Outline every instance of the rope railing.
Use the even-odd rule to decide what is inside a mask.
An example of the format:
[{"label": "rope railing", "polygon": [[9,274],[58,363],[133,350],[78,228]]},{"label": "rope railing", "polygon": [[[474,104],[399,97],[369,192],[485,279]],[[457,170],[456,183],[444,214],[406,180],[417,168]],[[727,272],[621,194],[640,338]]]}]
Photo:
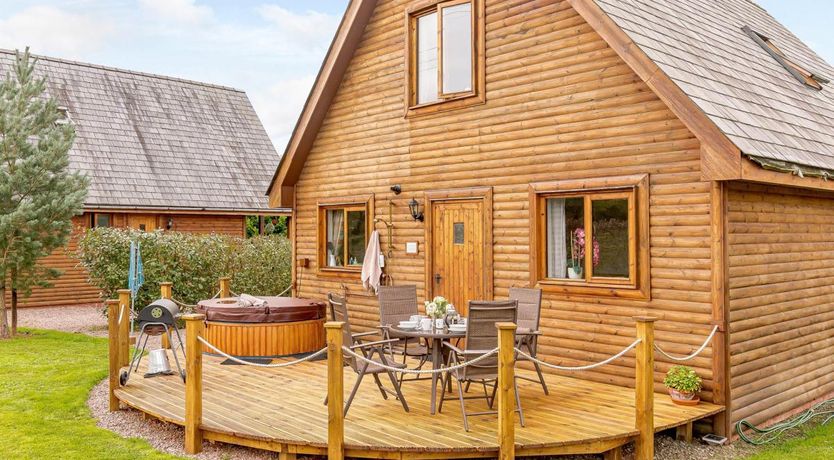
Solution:
[{"label": "rope railing", "polygon": [[309,361],[327,352],[327,347],[321,349],[309,355],[292,361],[279,363],[267,364],[257,363],[246,361],[226,353],[221,350],[202,337],[196,338],[204,345],[216,353],[230,360],[239,364],[265,368],[279,368],[292,366],[304,362]]},{"label": "rope railing", "polygon": [[211,297],[211,299],[214,299],[219,297],[222,291],[223,290],[218,290],[216,294]]},{"label": "rope railing", "polygon": [[655,350],[657,351],[667,358],[677,362],[687,361],[692,359],[698,356],[706,347],[710,342],[718,330],[719,327],[717,325],[713,327],[711,332],[701,346],[694,352],[689,355],[681,357],[674,356],[661,349],[661,348],[656,342],[654,345]]},{"label": "rope railing", "polygon": [[565,371],[583,371],[592,369],[606,365],[618,359],[637,346],[642,340],[637,338],[634,342],[618,353],[602,361],[588,365],[578,366],[562,366],[549,363],[538,359],[518,348],[515,348],[516,353],[526,359],[548,368]]},{"label": "rope railing", "polygon": [[233,297],[240,297],[240,294],[239,294],[235,292],[230,290],[229,292],[232,296]]},{"label": "rope railing", "polygon": [[292,284],[290,284],[286,289],[277,295],[277,297],[282,297],[290,291],[292,287]]},{"label": "rope railing", "polygon": [[475,358],[453,366],[443,367],[436,369],[412,369],[395,367],[378,361],[373,360],[359,353],[357,353],[347,346],[342,347],[344,353],[350,356],[368,364],[378,366],[388,371],[416,375],[424,375],[437,374],[454,371],[460,369],[473,365],[490,357],[497,354],[499,350],[497,347]]},{"label": "rope railing", "polygon": [[168,299],[172,301],[176,304],[182,308],[192,310],[197,308],[197,304],[189,304],[173,298]]}]

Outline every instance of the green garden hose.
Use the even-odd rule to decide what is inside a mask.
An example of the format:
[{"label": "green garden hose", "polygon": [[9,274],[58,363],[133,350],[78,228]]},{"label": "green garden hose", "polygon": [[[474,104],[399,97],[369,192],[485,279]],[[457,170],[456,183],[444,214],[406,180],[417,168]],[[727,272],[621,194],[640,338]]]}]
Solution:
[{"label": "green garden hose", "polygon": [[[829,416],[822,423],[823,425],[830,421],[834,416],[834,399],[828,399],[817,404],[799,414],[784,421],[773,425],[767,428],[759,428],[745,420],[740,420],[736,425],[736,431],[741,439],[750,444],[755,445],[761,445],[766,444],[775,440],[782,436],[786,431],[797,428],[816,417],[825,415]],[[743,428],[749,428],[756,436],[752,437],[744,433]]]}]

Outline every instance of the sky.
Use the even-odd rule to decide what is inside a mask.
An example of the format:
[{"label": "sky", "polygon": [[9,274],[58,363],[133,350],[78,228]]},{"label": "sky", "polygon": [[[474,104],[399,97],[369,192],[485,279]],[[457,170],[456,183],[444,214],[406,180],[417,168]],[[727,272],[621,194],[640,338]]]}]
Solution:
[{"label": "sky", "polygon": [[[33,53],[235,87],[246,91],[278,151],[283,151],[345,8],[348,0],[46,0],[38,1],[0,0],[0,48],[12,49],[30,46]],[[831,29],[831,21],[834,16],[834,2],[822,0],[757,0],[760,4],[830,63],[834,63],[834,34]]]}]

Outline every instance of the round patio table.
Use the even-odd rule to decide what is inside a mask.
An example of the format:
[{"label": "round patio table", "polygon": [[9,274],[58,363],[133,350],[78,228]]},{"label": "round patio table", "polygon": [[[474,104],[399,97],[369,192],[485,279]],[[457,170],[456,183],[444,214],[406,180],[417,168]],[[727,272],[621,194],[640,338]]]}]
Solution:
[{"label": "round patio table", "polygon": [[[444,341],[456,338],[461,338],[465,337],[465,331],[457,332],[451,331],[447,328],[427,330],[419,329],[402,329],[396,326],[389,326],[389,333],[392,338],[421,338],[432,342],[431,347],[431,358],[433,370],[439,369],[443,366],[441,349]],[[436,397],[437,383],[439,379],[439,374],[433,373],[431,379],[431,394],[430,413],[433,415],[436,411]]]}]

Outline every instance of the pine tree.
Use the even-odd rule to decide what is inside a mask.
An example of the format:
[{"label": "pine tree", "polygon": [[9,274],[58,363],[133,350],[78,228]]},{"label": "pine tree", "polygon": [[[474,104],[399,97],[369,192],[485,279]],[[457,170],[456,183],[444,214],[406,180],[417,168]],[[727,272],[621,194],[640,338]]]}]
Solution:
[{"label": "pine tree", "polygon": [[[55,275],[54,271],[37,266],[37,260],[67,243],[72,229],[72,217],[81,213],[88,183],[87,178],[81,174],[69,172],[69,152],[75,137],[75,129],[71,124],[58,122],[62,118],[55,99],[45,95],[46,78],[35,78],[34,71],[37,59],[31,59],[28,48],[23,53],[17,52],[13,71],[0,84],[0,337],[9,337],[16,332],[16,303],[18,294],[28,295],[32,286],[46,284],[48,278]],[[12,309],[13,325],[9,325],[6,301],[6,290],[11,286],[15,295]]]}]

